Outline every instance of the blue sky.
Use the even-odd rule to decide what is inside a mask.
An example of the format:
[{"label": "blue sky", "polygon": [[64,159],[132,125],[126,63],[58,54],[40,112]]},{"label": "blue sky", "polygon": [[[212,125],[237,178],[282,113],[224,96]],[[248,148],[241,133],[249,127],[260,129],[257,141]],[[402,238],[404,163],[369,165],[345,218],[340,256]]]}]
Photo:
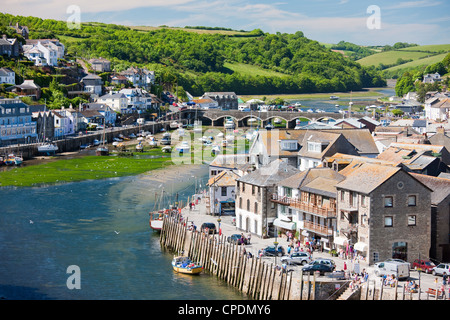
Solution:
[{"label": "blue sky", "polygon": [[[194,26],[224,27],[239,30],[252,30],[257,28],[270,33],[294,33],[301,30],[308,38],[326,43],[336,43],[343,40],[363,45],[383,45],[398,42],[417,43],[421,45],[450,43],[450,1],[446,0],[391,1],[385,0],[358,1],[354,0],[282,0],[276,2],[265,0],[98,0],[3,0],[2,12],[20,15],[30,15],[67,21],[70,15],[66,9],[73,4],[80,8],[80,17],[82,22],[94,21],[127,25],[159,26],[164,25],[176,27]],[[369,10],[371,6],[376,6],[375,10]]]}]

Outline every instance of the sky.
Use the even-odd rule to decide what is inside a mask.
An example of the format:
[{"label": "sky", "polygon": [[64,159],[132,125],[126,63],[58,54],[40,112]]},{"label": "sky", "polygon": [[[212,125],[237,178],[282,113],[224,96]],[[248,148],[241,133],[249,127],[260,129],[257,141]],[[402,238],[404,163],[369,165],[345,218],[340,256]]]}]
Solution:
[{"label": "sky", "polygon": [[266,0],[109,0],[2,0],[2,12],[16,15],[31,16],[67,21],[96,22],[111,23],[130,26],[159,26],[164,25],[172,27],[198,26],[219,27],[250,31],[256,29],[269,33],[294,33],[301,30],[307,38],[324,43],[337,43],[342,40],[362,45],[392,45],[397,42],[415,43],[422,45],[450,43],[450,0],[440,0],[396,1],[390,0],[281,0],[277,2]]}]

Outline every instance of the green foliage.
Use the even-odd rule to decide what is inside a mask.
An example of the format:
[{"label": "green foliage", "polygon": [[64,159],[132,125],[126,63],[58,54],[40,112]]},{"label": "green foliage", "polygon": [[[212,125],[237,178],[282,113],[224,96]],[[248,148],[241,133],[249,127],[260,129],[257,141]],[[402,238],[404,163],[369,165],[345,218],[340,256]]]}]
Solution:
[{"label": "green foliage", "polygon": [[352,52],[352,54],[348,54],[351,59],[354,60],[358,60],[375,53],[376,52],[372,50],[365,47],[354,44],[349,42],[341,41],[337,44],[331,46],[331,49],[340,50],[344,50]]},{"label": "green foliage", "polygon": [[[325,48],[316,41],[309,40],[299,31],[294,34],[269,34],[257,29],[244,34],[236,35],[190,32],[166,28],[150,30],[134,30],[127,27],[98,23],[83,23],[80,29],[69,30],[63,21],[0,14],[0,26],[7,24],[11,21],[17,21],[22,25],[27,25],[32,31],[31,37],[60,37],[71,41],[65,42],[69,54],[85,57],[104,57],[111,60],[117,71],[132,65],[144,67],[151,66],[158,76],[157,83],[175,83],[178,79],[178,84],[195,96],[207,91],[233,91],[240,94],[308,93],[359,90],[366,87],[384,87],[386,83],[376,68],[365,67]],[[262,76],[243,74],[225,68],[225,62],[251,65],[266,70],[286,74],[286,77],[272,76]],[[48,85],[52,79],[42,79],[41,83]],[[58,96],[53,96],[52,100],[61,102]]]}]

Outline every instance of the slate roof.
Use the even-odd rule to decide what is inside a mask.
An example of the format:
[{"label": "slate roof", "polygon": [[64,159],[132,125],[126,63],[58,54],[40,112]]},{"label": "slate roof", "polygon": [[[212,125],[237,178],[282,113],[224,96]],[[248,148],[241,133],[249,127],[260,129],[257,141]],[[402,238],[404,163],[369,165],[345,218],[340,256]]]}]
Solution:
[{"label": "slate roof", "polygon": [[299,170],[285,161],[278,159],[273,161],[267,165],[245,175],[238,179],[238,181],[254,185],[265,187],[273,186],[282,180],[299,172]]},{"label": "slate roof", "polygon": [[431,197],[431,201],[432,205],[439,205],[450,193],[450,179],[440,177],[436,177],[420,174],[415,173],[411,173],[411,175],[432,190]]},{"label": "slate roof", "polygon": [[328,179],[340,179],[345,177],[336,171],[329,168],[319,167],[315,168],[310,168],[304,171],[299,172],[285,179],[281,180],[278,184],[280,186],[288,187],[296,189],[300,188],[305,185],[317,178],[320,177]]},{"label": "slate roof", "polygon": [[362,164],[358,163],[354,171],[349,173],[346,179],[336,185],[336,187],[366,194],[370,193],[390,178],[399,171],[403,169],[399,167],[387,166],[375,164],[366,163]]},{"label": "slate roof", "polygon": [[236,182],[236,181],[240,176],[236,173],[232,171],[226,171],[228,170],[224,171],[223,171],[219,174],[209,179],[207,185],[210,186],[214,183],[214,186],[222,187],[223,186],[235,186]]},{"label": "slate roof", "polygon": [[209,166],[219,167],[233,169],[238,169],[239,166],[243,165],[248,163],[248,155],[246,154],[232,154],[228,155],[222,154],[220,154],[215,157],[215,159],[210,162]]}]

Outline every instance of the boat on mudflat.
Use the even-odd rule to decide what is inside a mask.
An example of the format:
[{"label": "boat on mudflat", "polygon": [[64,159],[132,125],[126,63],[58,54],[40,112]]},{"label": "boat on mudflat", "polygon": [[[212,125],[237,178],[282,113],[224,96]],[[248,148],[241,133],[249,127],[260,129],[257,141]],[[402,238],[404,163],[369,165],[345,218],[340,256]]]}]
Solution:
[{"label": "boat on mudflat", "polygon": [[203,268],[200,264],[192,262],[190,258],[189,257],[181,256],[177,256],[173,258],[172,262],[173,270],[176,272],[186,274],[198,274],[202,272]]}]

